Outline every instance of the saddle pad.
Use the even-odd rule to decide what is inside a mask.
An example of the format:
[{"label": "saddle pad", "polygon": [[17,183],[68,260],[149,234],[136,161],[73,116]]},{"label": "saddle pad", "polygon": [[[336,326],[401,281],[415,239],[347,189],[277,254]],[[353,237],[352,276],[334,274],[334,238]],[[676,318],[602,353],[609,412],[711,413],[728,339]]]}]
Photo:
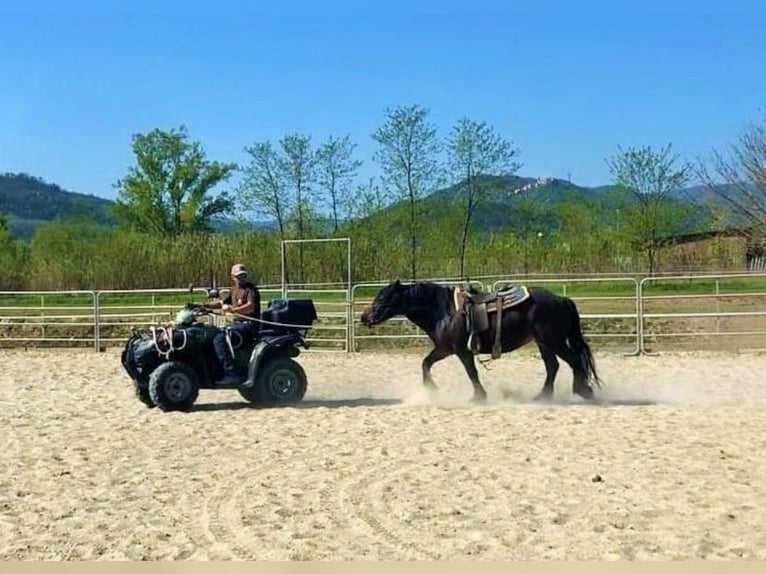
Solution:
[{"label": "saddle pad", "polygon": [[[507,309],[517,305],[529,298],[530,294],[526,286],[522,285],[518,285],[499,291],[498,294],[501,298],[503,309]],[[487,304],[487,311],[496,310],[497,305],[497,301],[489,301]]]}]

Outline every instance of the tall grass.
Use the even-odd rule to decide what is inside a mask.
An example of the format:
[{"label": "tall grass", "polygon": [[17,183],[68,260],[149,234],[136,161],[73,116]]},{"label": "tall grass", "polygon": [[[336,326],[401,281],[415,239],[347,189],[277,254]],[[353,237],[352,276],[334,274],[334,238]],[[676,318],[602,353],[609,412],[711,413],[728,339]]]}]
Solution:
[{"label": "tall grass", "polygon": [[[281,279],[280,241],[276,235],[264,232],[249,232],[232,235],[200,234],[165,238],[103,228],[89,223],[72,222],[51,224],[41,227],[29,245],[17,244],[0,252],[0,290],[90,290],[186,287],[191,284],[208,286],[215,279],[219,285],[228,285],[228,269],[236,261],[242,262],[252,270],[260,284],[279,284]],[[560,235],[524,240],[509,232],[472,237],[467,250],[468,277],[494,275],[616,273],[642,274],[645,264],[640,255],[612,236],[609,230],[595,229],[585,237],[567,237]],[[356,225],[343,231],[342,235],[351,237],[352,283],[397,279],[408,280],[409,247],[403,236],[394,235],[379,226]],[[664,248],[660,255],[660,271],[704,272],[744,269],[744,247],[738,239],[728,238]],[[419,246],[419,277],[455,277],[459,270],[457,237],[442,229],[432,228],[425,233]],[[304,245],[305,254],[303,275],[307,283],[343,283],[346,279],[346,246],[337,242]],[[297,244],[286,247],[288,280],[298,277]]]}]

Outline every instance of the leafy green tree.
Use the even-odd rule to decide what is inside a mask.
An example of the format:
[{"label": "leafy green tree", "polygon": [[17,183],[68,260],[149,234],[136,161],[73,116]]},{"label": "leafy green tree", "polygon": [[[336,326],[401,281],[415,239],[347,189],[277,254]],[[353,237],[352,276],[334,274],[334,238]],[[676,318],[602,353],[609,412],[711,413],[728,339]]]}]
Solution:
[{"label": "leafy green tree", "polygon": [[[351,185],[362,162],[353,158],[356,146],[347,135],[341,138],[330,136],[319,148],[316,153],[316,161],[318,190],[322,195],[322,204],[329,209],[332,225],[332,233],[337,236],[339,232],[342,220],[348,220],[353,206],[353,199]],[[347,265],[344,253],[345,245],[337,245],[338,257],[342,278],[347,276]]]},{"label": "leafy green tree", "polygon": [[317,181],[319,188],[323,193],[323,202],[329,209],[332,217],[334,234],[338,232],[341,219],[348,218],[352,205],[351,184],[363,162],[352,157],[357,144],[352,143],[348,135],[341,138],[330,136],[319,148],[316,155]]},{"label": "leafy green tree", "polygon": [[541,245],[546,244],[546,222],[551,210],[549,205],[540,201],[533,195],[535,191],[526,191],[518,194],[513,203],[513,209],[516,215],[516,224],[513,230],[522,258],[522,268],[525,275],[533,271],[533,264],[542,250]]},{"label": "leafy green tree", "polygon": [[615,214],[609,214],[594,201],[586,198],[576,198],[555,206],[552,210],[559,223],[556,233],[557,247],[559,251],[559,260],[568,272],[595,272],[607,265],[618,256],[620,247],[614,224]]},{"label": "leafy green tree", "polygon": [[0,274],[0,289],[11,289],[19,287],[18,280],[19,262],[17,256],[17,251],[13,241],[10,228],[4,215],[0,212],[0,269],[2,269],[2,274]]},{"label": "leafy green tree", "polygon": [[384,183],[392,189],[397,198],[408,201],[410,214],[409,228],[410,244],[410,269],[413,280],[417,277],[417,246],[419,222],[418,211],[418,201],[439,184],[440,168],[437,158],[441,146],[438,140],[435,126],[430,123],[427,109],[417,105],[385,109],[385,121],[372,136],[379,146],[374,157],[382,166]]},{"label": "leafy green tree", "polygon": [[493,187],[492,181],[487,176],[508,176],[517,171],[521,165],[514,159],[519,151],[513,147],[512,143],[501,136],[485,122],[481,122],[463,117],[454,126],[449,138],[447,148],[452,179],[457,180],[463,204],[463,219],[459,257],[459,275],[464,277],[466,247],[472,218],[476,207],[482,202]]},{"label": "leafy green tree", "polygon": [[250,156],[249,163],[242,168],[243,180],[239,188],[240,199],[239,203],[241,211],[245,212],[252,211],[268,217],[273,217],[277,224],[281,241],[287,239],[287,220],[292,208],[292,203],[287,188],[282,159],[269,141],[255,143],[245,148],[246,153]]},{"label": "leafy green tree", "polygon": [[190,141],[185,126],[180,128],[168,131],[155,129],[146,134],[135,134],[132,139],[132,147],[137,165],[130,168],[128,175],[117,183],[119,194],[113,212],[120,223],[136,230],[168,236],[177,236],[187,232],[209,231],[211,218],[230,213],[234,205],[225,191],[216,197],[210,196],[214,187],[228,179],[236,169],[236,164],[208,161],[199,143]]},{"label": "leafy green tree", "polygon": [[[306,239],[310,228],[310,222],[313,209],[312,186],[315,182],[316,174],[316,156],[312,150],[310,136],[297,133],[289,133],[280,140],[283,157],[281,162],[285,181],[293,191],[295,215],[294,217],[297,239]],[[299,258],[299,282],[304,283],[304,244],[298,244]]]},{"label": "leafy green tree", "polygon": [[0,212],[0,249],[8,247],[11,243],[11,232],[6,217]]},{"label": "leafy green tree", "polygon": [[620,153],[606,160],[608,164],[617,187],[628,192],[632,200],[624,210],[624,229],[631,236],[633,244],[647,257],[649,275],[653,274],[657,267],[657,255],[669,237],[680,228],[683,216],[687,214],[681,203],[673,198],[673,193],[681,189],[691,179],[691,165],[686,162],[677,167],[678,155],[672,151],[672,145],[668,145],[656,151],[649,146],[631,147],[626,150],[618,148]]}]

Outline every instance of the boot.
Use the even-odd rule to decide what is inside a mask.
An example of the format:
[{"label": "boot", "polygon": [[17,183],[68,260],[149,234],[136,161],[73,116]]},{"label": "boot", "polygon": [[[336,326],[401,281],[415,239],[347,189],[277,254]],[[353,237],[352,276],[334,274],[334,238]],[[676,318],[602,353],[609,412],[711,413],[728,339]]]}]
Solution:
[{"label": "boot", "polygon": [[237,375],[235,371],[233,362],[230,360],[226,360],[223,365],[224,369],[224,376],[213,384],[223,386],[229,385],[241,383],[241,377]]}]

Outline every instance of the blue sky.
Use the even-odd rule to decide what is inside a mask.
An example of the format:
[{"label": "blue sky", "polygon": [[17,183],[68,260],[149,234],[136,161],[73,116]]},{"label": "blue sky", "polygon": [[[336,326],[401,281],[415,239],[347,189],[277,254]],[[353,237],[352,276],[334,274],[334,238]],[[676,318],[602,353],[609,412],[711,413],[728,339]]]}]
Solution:
[{"label": "blue sky", "polygon": [[370,135],[382,121],[384,107],[416,103],[428,108],[443,137],[461,115],[487,121],[521,149],[522,175],[570,178],[581,185],[599,185],[610,181],[605,159],[621,146],[672,143],[677,152],[690,159],[732,142],[746,122],[766,117],[766,7],[757,2],[727,2],[725,7],[710,8],[700,3],[642,5],[629,10],[581,3],[564,9],[538,3],[456,3],[389,2],[378,7],[349,3],[215,3],[216,11],[193,4],[134,1],[121,9],[97,2],[4,4],[0,14],[0,172],[28,172],[71,190],[114,198],[113,185],[133,163],[129,140],[134,133],[186,125],[192,138],[201,142],[210,159],[245,162],[244,146],[295,131],[308,133],[316,144],[331,134],[350,134],[363,165],[359,180],[378,174]]}]

